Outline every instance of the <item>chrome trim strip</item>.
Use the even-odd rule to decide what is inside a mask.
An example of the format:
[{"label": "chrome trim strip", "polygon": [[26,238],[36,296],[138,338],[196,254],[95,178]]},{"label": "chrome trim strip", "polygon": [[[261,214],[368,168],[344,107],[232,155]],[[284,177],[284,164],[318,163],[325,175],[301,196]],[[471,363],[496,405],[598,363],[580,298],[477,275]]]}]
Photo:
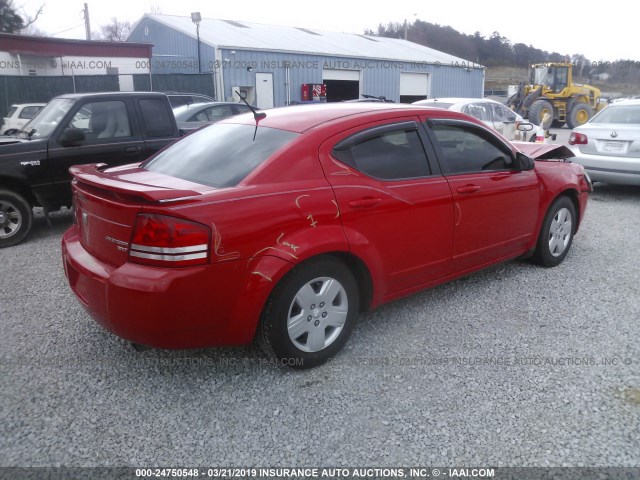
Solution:
[{"label": "chrome trim strip", "polygon": [[194,252],[207,251],[208,249],[208,245],[204,244],[186,247],[177,247],[173,248],[155,247],[149,246],[136,244],[132,244],[130,249],[146,252],[166,254],[170,255],[174,254],[178,254]]},{"label": "chrome trim strip", "polygon": [[207,252],[196,253],[192,254],[184,255],[164,255],[150,254],[134,251],[130,251],[130,256],[148,259],[164,261],[173,262],[193,260],[200,259],[206,259],[208,256]]}]

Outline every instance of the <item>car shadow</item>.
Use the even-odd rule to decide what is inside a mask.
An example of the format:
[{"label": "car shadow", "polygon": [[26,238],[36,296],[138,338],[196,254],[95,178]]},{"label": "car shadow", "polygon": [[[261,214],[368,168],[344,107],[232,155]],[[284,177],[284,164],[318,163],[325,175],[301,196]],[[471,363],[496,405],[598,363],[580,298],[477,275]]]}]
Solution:
[{"label": "car shadow", "polygon": [[595,201],[622,200],[640,201],[640,185],[619,185],[596,182],[594,185],[594,189],[589,198],[590,200]]},{"label": "car shadow", "polygon": [[63,209],[59,211],[52,212],[48,215],[48,219],[45,217],[43,209],[37,207],[34,212],[34,219],[32,229],[25,242],[49,238],[53,236],[60,236],[73,224],[73,215],[71,209]]}]

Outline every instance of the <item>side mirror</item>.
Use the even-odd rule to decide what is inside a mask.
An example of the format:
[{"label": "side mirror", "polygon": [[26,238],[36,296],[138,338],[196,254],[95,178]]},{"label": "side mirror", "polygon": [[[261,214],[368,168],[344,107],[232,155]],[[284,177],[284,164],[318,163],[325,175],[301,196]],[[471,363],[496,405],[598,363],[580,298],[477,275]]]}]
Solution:
[{"label": "side mirror", "polygon": [[517,129],[518,131],[522,131],[524,132],[533,130],[534,126],[532,123],[526,122],[521,122],[517,125]]},{"label": "side mirror", "polygon": [[72,146],[80,142],[85,140],[85,135],[83,131],[79,129],[75,128],[65,128],[62,134],[59,138],[59,142],[62,146],[67,147]]},{"label": "side mirror", "polygon": [[514,167],[518,171],[529,171],[535,169],[535,163],[534,159],[528,156],[521,152],[517,152],[516,155]]}]

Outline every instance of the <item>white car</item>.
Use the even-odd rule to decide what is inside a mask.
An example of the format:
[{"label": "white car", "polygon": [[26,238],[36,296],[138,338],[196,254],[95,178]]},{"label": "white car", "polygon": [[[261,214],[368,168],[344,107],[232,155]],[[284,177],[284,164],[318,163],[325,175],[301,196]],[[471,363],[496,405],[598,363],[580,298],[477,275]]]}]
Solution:
[{"label": "white car", "polygon": [[582,165],[593,181],[597,181],[615,184],[640,185],[640,99],[633,99],[613,103],[599,112],[584,124],[573,129],[569,141],[570,148],[576,157],[571,160]]},{"label": "white car", "polygon": [[439,98],[435,99],[420,100],[412,103],[419,105],[442,108],[464,113],[474,117],[482,122],[489,127],[497,131],[506,138],[511,141],[516,141],[525,140],[525,133],[517,129],[518,123],[524,123],[523,118],[499,102],[490,99],[464,98]]},{"label": "white car", "polygon": [[3,118],[3,122],[0,128],[0,134],[5,135],[15,133],[20,130],[47,104],[43,103],[29,103],[27,104],[13,104],[9,109],[7,115]]}]

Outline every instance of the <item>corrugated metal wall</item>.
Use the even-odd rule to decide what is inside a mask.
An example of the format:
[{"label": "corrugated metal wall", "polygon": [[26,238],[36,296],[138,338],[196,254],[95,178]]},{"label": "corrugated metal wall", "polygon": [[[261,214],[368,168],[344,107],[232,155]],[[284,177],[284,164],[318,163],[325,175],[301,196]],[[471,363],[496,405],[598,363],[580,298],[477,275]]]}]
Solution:
[{"label": "corrugated metal wall", "polygon": [[[200,46],[201,66],[198,62],[198,44],[197,40],[148,18],[143,18],[131,35],[128,41],[153,43],[153,57],[151,63],[151,73],[163,73],[190,74],[212,72],[214,64],[214,49],[201,42]],[[192,32],[196,35],[196,27],[194,23]]]},{"label": "corrugated metal wall", "polygon": [[[46,103],[54,97],[67,93],[77,93],[119,91],[119,79],[117,75],[96,75],[92,76],[0,76],[0,116],[4,116],[12,104],[39,102]],[[196,93],[200,93],[213,96],[214,92],[213,76],[209,74],[156,74],[151,76],[147,75],[133,75],[134,91],[159,91],[163,92],[172,91]]]},{"label": "corrugated metal wall", "polygon": [[[275,107],[287,104],[287,90],[293,102],[301,101],[300,89],[303,83],[322,83],[323,68],[361,70],[361,93],[386,97],[398,102],[400,98],[400,73],[405,72],[429,74],[429,97],[482,97],[484,86],[484,69],[465,65],[436,65],[419,63],[378,61],[369,59],[347,58],[317,55],[299,54],[225,48],[219,49],[218,58],[214,58],[214,48],[201,43],[202,70],[223,79],[224,89],[222,100],[231,100],[233,86],[255,86],[255,73],[273,73]],[[130,41],[154,43],[151,69],[153,73],[197,73],[197,40],[148,18],[144,18],[130,37]],[[289,62],[288,80],[286,62]],[[222,75],[215,75],[218,69]]]},{"label": "corrugated metal wall", "polygon": [[119,91],[118,75],[102,75],[98,76],[23,76],[0,76],[0,113],[6,114],[11,104],[38,102],[46,103],[53,97],[67,93],[75,93],[110,91]]},{"label": "corrugated metal wall", "polygon": [[[323,69],[356,70],[361,72],[361,93],[378,96],[384,96],[396,102],[400,102],[400,73],[429,73],[430,91],[428,97],[483,97],[484,70],[479,68],[468,68],[464,65],[430,65],[418,63],[380,61],[364,59],[248,51],[222,49],[222,57],[230,61],[221,63],[224,76],[225,97],[231,98],[231,86],[255,86],[255,73],[274,73],[274,99],[276,106],[286,105],[286,90],[290,87],[291,101],[300,101],[302,83],[323,83]],[[289,85],[287,85],[286,66],[289,61]]]}]

